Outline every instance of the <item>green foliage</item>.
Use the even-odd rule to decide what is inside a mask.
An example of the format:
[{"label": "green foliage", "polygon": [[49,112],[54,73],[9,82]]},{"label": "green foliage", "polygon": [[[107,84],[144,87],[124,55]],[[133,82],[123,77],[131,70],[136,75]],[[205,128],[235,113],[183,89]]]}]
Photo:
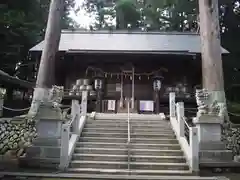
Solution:
[{"label": "green foliage", "polygon": [[135,5],[132,1],[133,0],[120,0],[116,5],[115,9],[117,13],[117,24],[118,28],[122,29],[127,28],[127,25],[130,24],[134,27],[138,26],[137,25],[137,20],[141,19],[140,18],[140,11],[139,13]]},{"label": "green foliage", "polygon": [[[1,58],[0,64],[1,70],[5,71],[11,75],[16,75],[22,79],[26,79],[33,70],[33,66],[25,66],[16,70],[16,64],[21,63],[29,63],[28,51],[32,46],[36,45],[39,41],[43,39],[44,34],[47,22],[50,0],[26,0],[22,1],[10,0],[2,0],[0,3],[0,60]],[[68,18],[69,9],[74,5],[74,0],[66,0],[62,26],[64,28],[68,27],[72,20]]]}]

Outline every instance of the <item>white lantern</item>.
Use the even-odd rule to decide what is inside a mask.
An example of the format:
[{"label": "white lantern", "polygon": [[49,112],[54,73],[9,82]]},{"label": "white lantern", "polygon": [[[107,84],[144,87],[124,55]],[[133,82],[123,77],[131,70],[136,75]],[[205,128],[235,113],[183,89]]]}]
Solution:
[{"label": "white lantern", "polygon": [[154,91],[160,91],[162,86],[162,83],[160,79],[155,79],[153,82],[153,87]]},{"label": "white lantern", "polygon": [[102,90],[103,88],[103,81],[101,77],[97,77],[94,82],[94,86],[95,90]]},{"label": "white lantern", "polygon": [[4,97],[6,94],[6,89],[4,88],[0,88],[0,98],[4,98]]}]

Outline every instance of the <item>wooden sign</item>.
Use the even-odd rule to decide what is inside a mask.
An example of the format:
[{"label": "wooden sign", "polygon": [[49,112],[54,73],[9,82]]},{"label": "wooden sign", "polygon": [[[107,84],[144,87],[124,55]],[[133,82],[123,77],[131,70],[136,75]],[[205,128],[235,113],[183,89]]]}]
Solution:
[{"label": "wooden sign", "polygon": [[140,111],[142,111],[153,112],[154,110],[154,102],[152,101],[140,101]]},{"label": "wooden sign", "polygon": [[108,111],[115,111],[116,103],[116,101],[114,100],[108,100]]}]

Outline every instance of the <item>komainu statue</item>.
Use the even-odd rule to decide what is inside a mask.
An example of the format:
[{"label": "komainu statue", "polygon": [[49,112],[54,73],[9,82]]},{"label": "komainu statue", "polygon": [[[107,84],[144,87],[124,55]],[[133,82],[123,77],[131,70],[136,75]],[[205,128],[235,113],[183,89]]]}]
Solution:
[{"label": "komainu statue", "polygon": [[226,104],[221,102],[219,102],[216,100],[212,101],[211,98],[211,94],[205,89],[199,89],[201,90],[196,90],[196,100],[198,107],[197,117],[204,115],[212,115],[219,116],[223,117],[225,115],[226,109]]},{"label": "komainu statue", "polygon": [[61,102],[64,94],[64,87],[62,86],[58,86],[54,85],[50,91],[49,97],[49,101],[52,102],[53,106],[56,107],[60,107]]}]

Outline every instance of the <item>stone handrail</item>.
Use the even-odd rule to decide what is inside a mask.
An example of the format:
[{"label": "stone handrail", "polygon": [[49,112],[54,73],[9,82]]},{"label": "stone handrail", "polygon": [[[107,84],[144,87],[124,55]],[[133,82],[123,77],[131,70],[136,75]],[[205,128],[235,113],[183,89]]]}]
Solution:
[{"label": "stone handrail", "polygon": [[61,136],[61,147],[60,164],[59,166],[60,170],[64,170],[68,167],[74,150],[77,142],[78,141],[83,128],[85,124],[87,118],[86,115],[80,115],[80,106],[78,101],[74,100],[72,102],[72,106],[71,110],[72,118],[70,121],[63,124],[62,123]]},{"label": "stone handrail", "polygon": [[128,100],[128,107],[127,105],[128,111],[128,115],[127,119],[128,127],[128,138],[127,143],[128,157],[128,171],[130,171],[130,146],[129,148],[131,141],[131,136],[130,132],[131,134],[130,129],[130,103]]},{"label": "stone handrail", "polygon": [[[189,131],[189,142],[185,135],[185,125],[187,122],[185,121],[184,110],[184,103],[182,102],[175,104],[175,95],[174,93],[170,93],[170,120],[172,127],[174,131],[187,160],[190,167],[193,172],[199,171],[199,146],[197,128],[195,127],[189,127],[188,125]],[[176,106],[177,108],[174,107]]]}]

